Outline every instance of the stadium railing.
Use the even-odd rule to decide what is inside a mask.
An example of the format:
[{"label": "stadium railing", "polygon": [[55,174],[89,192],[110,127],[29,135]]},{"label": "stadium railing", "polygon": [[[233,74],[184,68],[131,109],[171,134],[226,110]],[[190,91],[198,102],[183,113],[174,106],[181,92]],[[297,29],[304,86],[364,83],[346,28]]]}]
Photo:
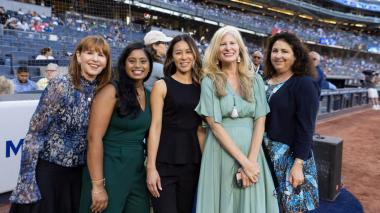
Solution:
[{"label": "stadium railing", "polygon": [[333,113],[340,112],[346,110],[353,110],[357,108],[363,107],[368,105],[367,89],[363,88],[352,88],[348,89],[344,88],[343,89],[333,90],[335,91],[329,90],[322,90],[321,95],[319,111],[318,117],[322,117]]}]

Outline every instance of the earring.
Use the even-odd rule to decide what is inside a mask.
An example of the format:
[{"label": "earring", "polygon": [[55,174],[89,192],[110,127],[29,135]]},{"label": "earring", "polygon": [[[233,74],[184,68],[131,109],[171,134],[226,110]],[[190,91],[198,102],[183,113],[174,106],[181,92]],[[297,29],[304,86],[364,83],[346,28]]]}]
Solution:
[{"label": "earring", "polygon": [[216,65],[219,65],[219,59],[216,63]]},{"label": "earring", "polygon": [[237,61],[237,63],[240,63],[241,62],[241,58],[242,57],[238,56]]}]

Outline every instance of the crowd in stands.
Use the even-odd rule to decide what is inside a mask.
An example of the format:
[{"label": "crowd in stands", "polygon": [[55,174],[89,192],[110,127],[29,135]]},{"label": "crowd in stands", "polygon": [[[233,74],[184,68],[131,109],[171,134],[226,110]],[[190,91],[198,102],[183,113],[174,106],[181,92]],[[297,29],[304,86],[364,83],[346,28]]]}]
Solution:
[{"label": "crowd in stands", "polygon": [[338,0],[331,0],[333,1],[344,5],[361,9],[369,10],[379,12],[380,10],[380,2],[378,1],[362,1],[358,0],[354,1]]},{"label": "crowd in stands", "polygon": [[322,61],[321,65],[327,75],[341,75],[350,76],[356,78],[363,78],[362,73],[360,73],[364,70],[369,70],[380,71],[380,63],[371,57],[365,58],[367,59],[349,58],[342,58],[336,57],[322,56]]},{"label": "crowd in stands", "polygon": [[[113,53],[113,58],[117,58],[122,48],[126,46],[129,41],[134,40],[142,40],[146,26],[135,24],[127,24],[120,20],[113,20],[102,18],[82,15],[75,12],[68,12],[61,18],[54,15],[50,17],[42,16],[35,12],[9,11],[0,6],[0,20],[2,25],[5,29],[43,33],[57,36],[56,43],[60,43],[65,41],[73,45],[84,36],[94,34],[103,35],[111,45]],[[198,5],[189,0],[175,1],[169,1],[161,0],[167,3],[192,10],[199,10],[200,6],[207,9],[207,14],[211,16],[227,18],[231,20],[235,20],[241,24],[249,24],[255,29],[270,29],[266,26],[273,26],[273,28],[286,29],[297,33],[310,40],[310,35],[335,39],[342,37],[348,38],[342,40],[357,44],[361,42],[365,36],[357,36],[352,33],[337,30],[331,31],[302,23],[295,23],[291,24],[282,20],[276,20],[265,16],[242,13],[228,9],[206,4]],[[371,70],[380,70],[380,65],[376,60],[371,57],[365,58],[347,58],[328,56],[322,56],[321,65],[326,75],[339,75],[350,76],[356,78],[363,78],[361,71],[366,69]],[[72,53],[58,54],[62,50],[49,47],[43,47],[42,49],[35,52],[40,51],[40,55],[33,54],[32,58],[37,60],[66,59],[67,62]],[[201,53],[208,47],[208,40],[203,36],[197,43],[199,49]],[[246,43],[250,53],[258,50],[262,51],[261,47],[257,44],[247,41]],[[14,75],[18,79],[18,67],[28,70],[16,61]],[[3,58],[6,51],[2,50],[2,45],[0,45],[0,67],[4,62]],[[36,81],[43,77],[43,72],[38,71]],[[37,75],[32,72],[28,72],[28,77]],[[0,37],[4,32],[0,31]],[[70,41],[64,40],[70,37]]]},{"label": "crowd in stands", "polygon": [[[203,3],[195,3],[190,0],[154,0],[176,7],[188,10],[203,16],[216,19],[237,26],[241,26],[259,32],[266,34],[270,34],[274,31],[290,31],[295,33],[304,39],[328,45],[337,45],[352,49],[369,50],[379,46],[380,38],[377,36],[366,35],[364,36],[330,27],[327,25],[319,26],[310,24],[312,23],[295,19],[292,21],[245,12],[243,12],[224,7],[220,7],[216,5]],[[129,24],[127,26],[124,22],[117,20],[104,20],[85,18],[79,14],[75,13],[66,14],[66,18],[59,18],[53,15],[49,17],[42,16],[35,12],[31,12],[25,13],[21,11],[5,11],[4,8],[0,8],[1,21],[6,29],[15,29],[27,31],[44,32],[52,32],[63,25],[67,28],[73,29],[79,32],[84,32],[84,36],[89,34],[85,32],[98,33],[104,35],[109,41],[122,42],[126,42],[129,31],[138,32],[142,32],[142,26]]]},{"label": "crowd in stands", "polygon": [[[295,33],[302,38],[306,40],[313,41],[317,43],[322,43],[328,45],[339,45],[347,48],[354,49],[368,50],[372,47],[378,47],[380,44],[380,37],[368,35],[357,35],[352,32],[348,32],[324,25],[323,27],[314,25],[309,22],[302,21],[294,19],[293,21],[288,21],[280,18],[276,18],[245,12],[234,10],[230,8],[220,7],[216,5],[203,3],[195,3],[190,0],[154,0],[157,1],[166,3],[175,7],[181,8],[215,20],[220,20],[229,22],[235,26],[239,26],[247,28],[257,32],[271,34],[272,30],[277,31],[290,31]],[[347,38],[345,39],[339,39],[341,38]]]}]

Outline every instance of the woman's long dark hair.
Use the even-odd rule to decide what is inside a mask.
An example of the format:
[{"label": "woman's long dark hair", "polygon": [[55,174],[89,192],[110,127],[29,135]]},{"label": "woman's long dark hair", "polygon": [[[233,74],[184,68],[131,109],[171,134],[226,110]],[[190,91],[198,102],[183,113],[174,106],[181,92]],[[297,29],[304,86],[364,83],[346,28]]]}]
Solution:
[{"label": "woman's long dark hair", "polygon": [[138,43],[133,43],[127,46],[123,51],[121,55],[118,60],[117,69],[118,74],[119,78],[118,91],[119,100],[118,102],[117,113],[122,117],[129,115],[136,117],[141,110],[139,103],[137,99],[137,91],[135,86],[135,82],[126,74],[126,61],[130,54],[135,50],[143,50],[149,61],[149,71],[148,75],[144,79],[145,82],[148,79],[152,72],[153,60],[151,55],[144,45],[143,43],[137,42]]},{"label": "woman's long dark hair", "polygon": [[173,54],[175,44],[181,41],[182,41],[186,42],[189,46],[192,52],[194,57],[194,61],[191,76],[192,74],[192,79],[196,85],[200,83],[200,74],[202,66],[200,54],[198,50],[195,42],[193,38],[189,35],[185,34],[181,34],[173,38],[170,44],[169,45],[167,52],[167,56],[164,65],[164,73],[165,77],[169,77],[174,74],[177,70],[177,68],[174,61]]},{"label": "woman's long dark hair", "polygon": [[290,45],[294,53],[295,61],[291,68],[291,69],[295,76],[310,76],[314,78],[316,77],[316,72],[315,67],[313,67],[312,63],[309,56],[309,51],[306,46],[302,44],[300,39],[294,34],[289,32],[281,32],[270,37],[268,45],[266,49],[265,65],[264,72],[265,77],[269,79],[275,75],[276,71],[273,66],[271,62],[271,55],[273,46],[275,42],[279,40],[283,40]]}]

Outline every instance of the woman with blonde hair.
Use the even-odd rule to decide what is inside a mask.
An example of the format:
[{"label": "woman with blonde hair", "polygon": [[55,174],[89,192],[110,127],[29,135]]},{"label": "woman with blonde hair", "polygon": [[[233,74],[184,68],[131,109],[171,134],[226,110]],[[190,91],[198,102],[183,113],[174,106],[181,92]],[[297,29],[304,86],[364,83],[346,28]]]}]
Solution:
[{"label": "woman with blonde hair", "polygon": [[86,136],[91,105],[96,92],[110,82],[112,74],[111,67],[111,52],[108,44],[101,36],[87,36],[80,41],[76,48],[69,67],[69,74],[53,79],[42,93],[38,106],[31,119],[29,130],[24,140],[21,158],[21,166],[17,185],[10,198],[12,204],[10,212],[57,213],[74,213],[79,212],[79,205],[81,188],[82,168],[85,163],[85,157],[87,140]]},{"label": "woman with blonde hair", "polygon": [[278,212],[278,206],[276,198],[273,193],[275,188],[272,177],[261,146],[264,131],[265,117],[269,110],[265,95],[263,79],[250,70],[251,64],[248,53],[241,36],[237,29],[231,26],[227,26],[218,30],[214,35],[209,46],[206,51],[202,76],[200,102],[196,109],[197,113],[205,118],[208,128],[201,166],[198,188],[197,209],[198,213],[210,212],[215,213],[225,212],[227,213]]}]

